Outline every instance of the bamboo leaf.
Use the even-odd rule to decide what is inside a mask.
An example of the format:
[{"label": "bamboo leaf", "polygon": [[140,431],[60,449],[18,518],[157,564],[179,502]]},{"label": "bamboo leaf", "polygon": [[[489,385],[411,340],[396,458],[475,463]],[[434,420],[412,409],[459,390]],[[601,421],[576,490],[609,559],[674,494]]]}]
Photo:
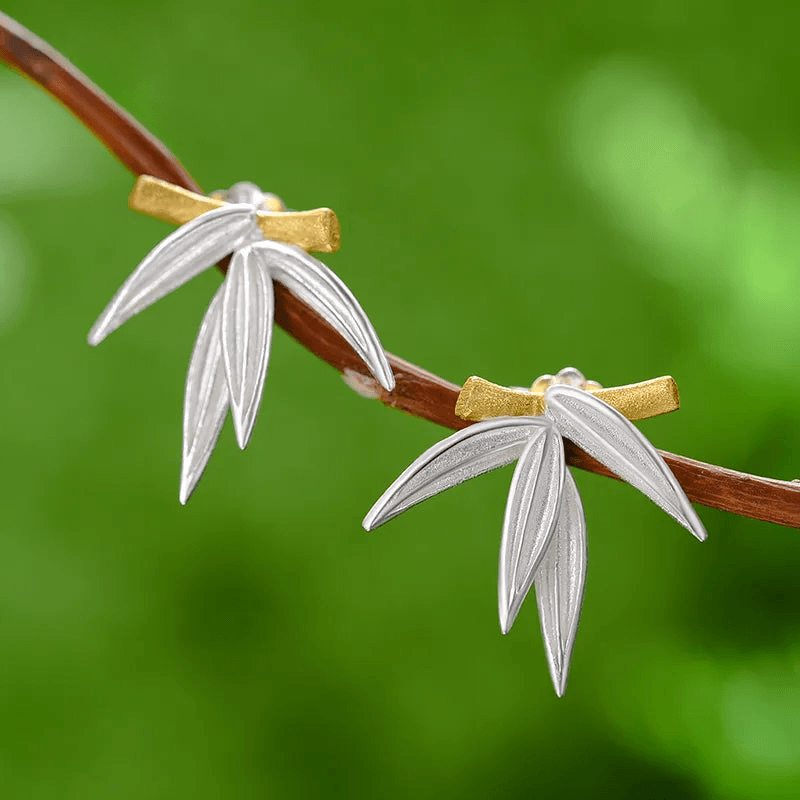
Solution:
[{"label": "bamboo leaf", "polygon": [[585,519],[579,491],[568,468],[565,475],[561,506],[553,538],[545,553],[534,579],[541,628],[551,676],[556,693],[560,698],[564,694],[574,642],[580,617],[587,567],[587,548]]},{"label": "bamboo leaf", "polygon": [[555,426],[538,417],[540,422],[519,460],[513,476],[506,507],[500,553],[500,563],[498,587],[499,614],[502,633],[508,633],[533,582],[535,574],[555,531],[565,473],[563,442]]},{"label": "bamboo leaf", "polygon": [[545,391],[545,415],[554,421],[560,432],[621,478],[642,492],[701,541],[707,538],[706,531],[677,480],[657,451],[637,428],[619,412],[584,390],[564,385],[553,385]]},{"label": "bamboo leaf", "polygon": [[529,441],[545,425],[550,428],[550,423],[537,418],[523,417],[500,417],[473,424],[437,443],[418,458],[398,477],[373,506],[363,521],[364,528],[370,531],[423,500],[476,476],[508,464],[519,458]]},{"label": "bamboo leaf", "polygon": [[95,346],[130,318],[211,266],[249,239],[262,238],[257,226],[257,215],[253,207],[245,204],[231,204],[204,213],[177,229],[149,253],[120,288],[89,332],[88,342]]},{"label": "bamboo leaf", "polygon": [[185,504],[200,478],[212,453],[224,421],[229,405],[229,392],[225,373],[220,335],[221,325],[222,301],[225,287],[223,283],[213,298],[204,317],[191,357],[185,390],[183,436],[183,453],[180,492],[180,503]]},{"label": "bamboo leaf", "polygon": [[274,295],[270,278],[250,246],[235,251],[225,280],[222,307],[221,338],[226,378],[229,389],[232,414],[238,444],[243,450],[246,446],[256,420],[268,366],[274,310]]},{"label": "bamboo leaf", "polygon": [[339,332],[356,352],[382,386],[389,392],[394,388],[394,377],[374,328],[359,303],[341,279],[326,266],[297,246],[266,240],[254,246],[273,278],[283,284],[304,303],[310,307]]}]

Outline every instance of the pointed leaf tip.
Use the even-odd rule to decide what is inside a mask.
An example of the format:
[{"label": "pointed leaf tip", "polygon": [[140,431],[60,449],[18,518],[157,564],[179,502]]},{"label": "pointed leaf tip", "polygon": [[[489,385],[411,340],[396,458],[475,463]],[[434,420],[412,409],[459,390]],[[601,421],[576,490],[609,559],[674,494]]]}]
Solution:
[{"label": "pointed leaf tip", "polygon": [[324,264],[311,256],[299,247],[267,240],[259,242],[254,246],[272,277],[287,287],[291,292],[323,318],[347,341],[385,390],[391,392],[395,386],[395,378],[378,337],[365,312],[344,282]]},{"label": "pointed leaf tip", "polygon": [[533,582],[535,573],[555,532],[565,472],[563,442],[554,425],[545,423],[540,417],[540,423],[520,457],[513,476],[506,507],[500,553],[498,588],[498,607],[501,632],[508,633]]},{"label": "pointed leaf tip", "polygon": [[237,441],[241,449],[245,449],[253,430],[259,410],[265,378],[267,373],[274,316],[274,296],[271,280],[260,259],[256,257],[252,247],[245,247],[234,253],[224,284],[221,331],[225,373],[229,390],[232,415]]},{"label": "pointed leaf tip", "polygon": [[588,392],[567,385],[552,385],[545,390],[545,416],[552,419],[561,433],[618,476],[642,492],[701,541],[707,538],[706,531],[679,483],[659,453],[640,431],[618,411]]},{"label": "pointed leaf tip", "polygon": [[211,266],[247,240],[261,237],[257,224],[257,213],[251,206],[243,204],[230,204],[201,215],[177,229],[150,252],[120,288],[93,326],[88,336],[90,345],[96,345],[132,317]]},{"label": "pointed leaf tip", "polygon": [[229,403],[229,392],[226,379],[220,337],[222,301],[225,288],[223,283],[213,298],[204,317],[191,358],[187,377],[184,403],[183,452],[179,498],[184,505],[200,479],[212,453],[225,419]]},{"label": "pointed leaf tip", "polygon": [[540,624],[551,677],[557,696],[562,697],[565,691],[574,643],[580,617],[587,569],[586,525],[580,495],[571,473],[566,469],[562,500],[554,536],[535,575],[535,591],[539,613]]}]

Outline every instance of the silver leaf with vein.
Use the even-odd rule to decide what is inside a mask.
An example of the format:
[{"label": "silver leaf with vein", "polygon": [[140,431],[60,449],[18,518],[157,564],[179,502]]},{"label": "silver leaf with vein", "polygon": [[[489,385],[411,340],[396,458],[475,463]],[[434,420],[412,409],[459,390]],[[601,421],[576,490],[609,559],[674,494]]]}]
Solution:
[{"label": "silver leaf with vein", "polygon": [[517,461],[508,496],[501,538],[498,589],[500,628],[506,634],[510,629],[531,586],[535,586],[541,629],[553,685],[559,698],[564,693],[581,609],[586,575],[587,553],[585,518],[578,489],[564,459],[563,437],[572,441],[625,481],[633,485],[703,542],[707,534],[680,485],[656,449],[627,418],[583,388],[587,382],[574,367],[548,377],[543,416],[499,417],[477,422],[432,446],[407,468],[374,505],[362,523],[370,531],[414,505],[442,491],[481,474]]},{"label": "silver leaf with vein", "polygon": [[89,333],[89,344],[96,345],[136,314],[232,253],[228,274],[205,313],[190,362],[185,391],[180,501],[185,504],[206,467],[229,409],[239,447],[246,448],[256,420],[268,366],[274,311],[273,281],[279,281],[341,334],[387,392],[394,388],[394,377],[373,326],[347,286],[326,266],[299,247],[265,239],[257,224],[257,214],[267,196],[253,184],[245,182],[234,185],[224,196],[229,202],[222,207],[205,212],[176,230],[148,254],[114,296]]}]

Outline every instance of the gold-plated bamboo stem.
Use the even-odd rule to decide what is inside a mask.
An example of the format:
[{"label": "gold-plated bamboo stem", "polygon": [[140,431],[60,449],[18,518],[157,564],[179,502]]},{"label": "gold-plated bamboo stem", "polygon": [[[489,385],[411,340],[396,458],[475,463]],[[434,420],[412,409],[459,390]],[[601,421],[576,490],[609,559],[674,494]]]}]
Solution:
[{"label": "gold-plated bamboo stem", "polygon": [[[336,252],[340,245],[340,226],[335,212],[327,207],[305,211],[258,211],[258,224],[265,238],[299,246],[307,251],[324,252]],[[223,206],[223,200],[194,193],[165,181],[143,174],[138,179],[129,197],[129,208],[180,226],[204,213]]]},{"label": "gold-plated bamboo stem", "polygon": [[[541,415],[544,410],[544,391],[526,391],[499,386],[482,378],[473,376],[465,382],[458,397],[455,409],[456,415],[465,420],[474,421],[501,416],[518,416]],[[586,389],[616,409],[630,420],[639,420],[668,413],[678,409],[680,404],[677,384],[671,376],[665,376],[642,382],[618,387]]]}]

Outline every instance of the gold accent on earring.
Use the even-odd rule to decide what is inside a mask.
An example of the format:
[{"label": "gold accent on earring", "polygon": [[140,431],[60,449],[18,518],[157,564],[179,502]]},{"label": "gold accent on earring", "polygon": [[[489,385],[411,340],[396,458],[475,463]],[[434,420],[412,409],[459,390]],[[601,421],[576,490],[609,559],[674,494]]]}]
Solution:
[{"label": "gold accent on earring", "polygon": [[[258,225],[266,239],[297,245],[307,251],[330,253],[338,251],[340,244],[340,226],[335,212],[328,208],[320,208],[307,211],[284,211],[282,202],[275,195],[267,195],[267,203],[271,210],[258,211]],[[203,196],[150,176],[142,175],[138,179],[129,197],[129,207],[133,210],[179,225],[185,224],[205,212],[222,207],[225,202],[217,197]]]},{"label": "gold accent on earring", "polygon": [[[499,416],[530,416],[543,414],[544,408],[544,391],[527,391],[503,387],[473,375],[465,382],[457,400],[455,414],[461,418],[472,422]],[[677,384],[671,376],[665,376],[642,382],[618,387],[595,388],[590,381],[586,390],[613,407],[630,420],[639,420],[664,414],[677,410],[680,404]]]}]

